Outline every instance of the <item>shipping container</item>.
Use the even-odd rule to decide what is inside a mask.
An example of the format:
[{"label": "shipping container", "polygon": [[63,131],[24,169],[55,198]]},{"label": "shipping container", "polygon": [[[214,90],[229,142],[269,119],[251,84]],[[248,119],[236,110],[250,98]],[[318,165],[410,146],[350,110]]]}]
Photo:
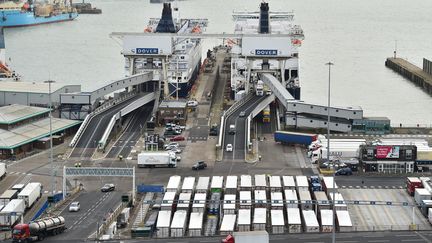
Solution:
[{"label": "shipping container", "polygon": [[337,226],[337,230],[340,232],[349,232],[353,230],[353,227],[351,219],[348,211],[345,210],[341,211],[337,210],[336,213]]},{"label": "shipping container", "polygon": [[[343,211],[347,210],[347,206],[343,197],[341,193],[335,193],[335,210],[338,210]],[[329,198],[330,198],[331,201],[333,201],[333,193],[331,193]]]},{"label": "shipping container", "polygon": [[177,210],[184,210],[189,211],[190,207],[191,197],[192,197],[192,193],[188,192],[189,193],[180,193],[178,200],[177,206]]},{"label": "shipping container", "polygon": [[22,199],[25,201],[26,207],[26,208],[30,208],[42,195],[42,187],[41,183],[37,182],[31,182],[33,183],[28,183],[25,187],[18,195],[18,199]]},{"label": "shipping container", "polygon": [[165,211],[159,211],[156,226],[156,236],[159,238],[167,238],[169,237],[170,229],[171,215],[171,211],[167,211],[163,210]]},{"label": "shipping container", "polygon": [[300,208],[303,210],[314,210],[313,206],[312,201],[311,195],[309,191],[301,190],[299,192]]},{"label": "shipping container", "polygon": [[331,205],[325,192],[323,191],[314,191],[313,194],[315,202],[315,211],[318,215],[318,210],[329,209],[331,209]]},{"label": "shipping container", "polygon": [[266,230],[267,216],[267,209],[265,208],[256,208],[254,209],[253,222],[253,230],[256,231]]},{"label": "shipping container", "polygon": [[295,190],[290,190],[284,190],[285,196],[286,207],[289,208],[298,208],[298,199],[297,194]]},{"label": "shipping container", "polygon": [[255,190],[266,190],[267,188],[267,184],[266,175],[262,174],[258,175],[255,175],[255,185],[254,183],[255,187]]},{"label": "shipping container", "polygon": [[242,232],[251,230],[251,209],[239,209],[238,214],[238,218],[237,225],[238,231]]},{"label": "shipping container", "polygon": [[287,214],[288,232],[291,233],[301,233],[302,231],[302,224],[301,220],[300,209],[298,208],[287,208]]},{"label": "shipping container", "polygon": [[423,200],[430,200],[432,199],[432,195],[431,194],[427,189],[421,188],[417,188],[415,189],[414,198],[417,205],[418,206],[420,206]]},{"label": "shipping container", "polygon": [[240,178],[240,190],[244,191],[251,190],[252,190],[252,177],[249,175],[241,175]]},{"label": "shipping container", "polygon": [[183,210],[177,210],[174,214],[171,224],[170,230],[171,232],[171,237],[181,237],[185,236],[187,219],[187,215],[188,215],[187,211]]},{"label": "shipping container", "polygon": [[285,233],[285,222],[284,217],[283,210],[272,210],[270,211],[271,219],[271,225],[272,233],[275,234],[281,234]]},{"label": "shipping container", "polygon": [[196,188],[196,192],[199,193],[207,193],[209,188],[210,181],[210,177],[200,177],[199,176],[198,181]]},{"label": "shipping container", "polygon": [[0,205],[7,205],[11,200],[16,199],[17,199],[18,193],[18,191],[16,190],[6,190],[0,197]]},{"label": "shipping container", "polygon": [[223,207],[223,211],[224,215],[229,214],[235,214],[236,212],[236,195],[234,194],[225,194],[224,198]]},{"label": "shipping container", "polygon": [[320,230],[319,224],[318,223],[317,218],[314,211],[310,210],[302,210],[303,222],[303,226],[304,230],[306,233],[313,232],[319,232]]},{"label": "shipping container", "polygon": [[237,215],[233,214],[226,214],[228,215],[224,215],[222,221],[220,229],[220,234],[222,235],[226,235],[231,234],[234,232]]},{"label": "shipping container", "polygon": [[170,211],[175,210],[175,206],[176,192],[172,191],[169,191],[164,194],[161,205],[161,210],[166,210]]},{"label": "shipping container", "polygon": [[295,190],[296,188],[294,177],[295,176],[283,176],[282,178],[283,182],[283,186],[285,190],[289,189],[291,190]]},{"label": "shipping container", "polygon": [[[334,182],[334,178],[332,177],[323,177],[323,183],[322,183],[324,191],[326,191],[326,192],[328,196],[335,191],[336,193],[338,189],[336,182]],[[334,185],[332,184],[334,183]]]},{"label": "shipping container", "polygon": [[268,206],[267,203],[267,198],[266,191],[264,190],[255,190],[254,193],[254,207],[262,207],[266,208]]},{"label": "shipping container", "polygon": [[195,177],[185,177],[183,181],[183,186],[182,184],[181,192],[188,192],[192,193],[194,191],[195,187]]},{"label": "shipping container", "polygon": [[211,190],[212,194],[213,192],[217,192],[221,193],[222,192],[223,184],[223,176],[214,176],[212,177],[211,186]]},{"label": "shipping container", "polygon": [[410,196],[414,196],[415,189],[417,188],[421,188],[422,186],[422,181],[417,177],[408,177],[406,181],[406,187],[407,191]]},{"label": "shipping container", "polygon": [[8,204],[4,206],[2,210],[0,212],[0,229],[3,230],[10,230],[15,224],[19,223],[19,222],[23,216],[24,212],[26,208],[25,201],[22,199],[12,199]]},{"label": "shipping container", "polygon": [[240,191],[239,193],[240,197],[239,208],[242,209],[250,209],[252,204],[252,200],[251,191]]},{"label": "shipping container", "polygon": [[221,194],[219,192],[215,192],[211,194],[208,211],[209,214],[218,215],[220,210],[220,206]]},{"label": "shipping container", "polygon": [[167,192],[175,192],[177,193],[179,191],[180,187],[181,180],[181,176],[173,175],[175,176],[171,176],[168,182],[166,189]]},{"label": "shipping container", "polygon": [[205,208],[206,208],[206,204],[207,194],[205,193],[196,193],[194,197],[194,200],[192,206],[192,212],[204,212]]},{"label": "shipping container", "polygon": [[303,191],[309,191],[309,185],[308,180],[306,176],[296,176],[296,187],[298,192]]},{"label": "shipping container", "polygon": [[190,217],[188,230],[190,238],[191,237],[198,237],[202,236],[203,222],[204,213],[202,212],[194,212],[190,214]]},{"label": "shipping container", "polygon": [[283,196],[282,192],[272,192],[270,193],[271,203],[271,209],[277,210],[275,209],[283,210],[284,205],[283,202]]},{"label": "shipping container", "polygon": [[271,176],[269,177],[270,191],[273,192],[282,192],[282,189],[281,180],[280,176]]},{"label": "shipping container", "polygon": [[322,209],[321,208],[319,216],[320,215],[321,231],[327,233],[332,232],[333,228],[333,211],[328,209]]},{"label": "shipping container", "polygon": [[225,188],[225,194],[236,194],[237,192],[237,180],[238,180],[237,176],[227,176]]}]

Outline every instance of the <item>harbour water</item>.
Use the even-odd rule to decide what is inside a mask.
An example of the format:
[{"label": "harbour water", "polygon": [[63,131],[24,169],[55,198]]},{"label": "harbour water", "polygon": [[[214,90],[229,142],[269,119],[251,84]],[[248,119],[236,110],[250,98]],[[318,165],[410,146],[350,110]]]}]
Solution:
[{"label": "harbour water", "polygon": [[[338,0],[317,1],[313,0],[290,1],[284,0],[269,0],[271,10],[294,10],[296,15],[296,23],[302,26],[306,37],[300,50],[300,77],[302,88],[302,99],[323,104],[327,104],[328,68],[324,64],[329,61],[335,62],[331,72],[332,104],[341,106],[358,105],[364,109],[366,116],[388,116],[393,123],[432,125],[432,98],[419,88],[384,66],[386,57],[392,56],[397,41],[398,56],[421,66],[423,57],[432,58],[432,16],[430,12],[432,1],[412,0],[409,4],[404,0],[353,0],[348,3]],[[23,28],[5,29],[7,56],[11,58],[11,66],[27,81],[41,81],[49,79],[64,83],[81,84],[84,91],[92,90],[113,79],[122,78],[124,61],[121,55],[121,41],[109,38],[110,33],[116,31],[143,31],[149,17],[160,17],[162,6],[158,4],[150,4],[148,0],[93,0],[91,4],[103,10],[103,15],[81,15],[74,21]],[[232,10],[258,10],[260,1],[240,0],[188,0],[177,2],[182,16],[209,18],[207,33],[233,32]],[[207,41],[204,46],[208,48],[215,44],[221,43],[221,40]]]}]

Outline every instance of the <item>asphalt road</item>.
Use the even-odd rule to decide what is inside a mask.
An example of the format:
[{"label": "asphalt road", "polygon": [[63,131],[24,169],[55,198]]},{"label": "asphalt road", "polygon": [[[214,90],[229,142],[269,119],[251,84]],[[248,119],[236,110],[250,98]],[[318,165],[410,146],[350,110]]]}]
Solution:
[{"label": "asphalt road", "polygon": [[103,135],[107,126],[113,115],[114,115],[118,112],[123,108],[141,96],[136,96],[129,100],[115,106],[93,117],[87,127],[82,134],[70,156],[70,157],[89,158],[92,156],[97,146],[97,144]]},{"label": "asphalt road", "polygon": [[[254,96],[253,98],[237,109],[234,113],[227,117],[224,137],[224,141],[223,148],[225,149],[224,154],[224,161],[228,161],[232,160],[239,161],[245,161],[245,136],[246,132],[245,127],[245,122],[250,113],[262,100],[266,98],[266,96]],[[229,128],[231,124],[235,124],[235,130],[236,130],[234,135],[229,134]],[[233,144],[233,152],[227,152],[226,149],[227,144]],[[239,117],[239,113],[245,110],[245,117]]]},{"label": "asphalt road", "polygon": [[114,210],[117,205],[121,202],[121,193],[116,191],[113,192],[103,193],[99,191],[90,191],[88,192],[82,192],[80,196],[74,201],[79,201],[81,205],[80,211],[76,212],[69,212],[68,207],[60,214],[65,218],[67,230],[62,234],[48,238],[43,242],[62,242],[66,240],[71,240],[74,242],[85,241],[90,235],[96,231],[98,223],[102,223],[103,219],[107,216],[110,210]]},{"label": "asphalt road", "polygon": [[120,154],[126,159],[136,142],[139,138],[141,134],[141,129],[144,127],[145,123],[149,118],[151,116],[152,106],[145,106],[135,111],[131,115],[130,121],[124,132],[121,136],[111,148],[106,157],[109,158],[117,158]]}]

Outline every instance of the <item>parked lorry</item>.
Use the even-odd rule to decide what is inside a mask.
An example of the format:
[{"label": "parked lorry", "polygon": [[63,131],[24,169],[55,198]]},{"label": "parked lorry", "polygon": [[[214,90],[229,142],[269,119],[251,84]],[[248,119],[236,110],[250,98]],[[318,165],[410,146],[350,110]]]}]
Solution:
[{"label": "parked lorry", "polygon": [[407,191],[410,196],[414,196],[415,189],[418,188],[422,188],[422,181],[417,177],[407,177],[406,183],[406,187]]},{"label": "parked lorry", "polygon": [[129,220],[130,214],[130,209],[128,206],[126,209],[125,207],[117,217],[117,228],[123,228],[127,226]]},{"label": "parked lorry", "polygon": [[0,205],[6,205],[12,200],[17,198],[18,192],[17,190],[7,190],[1,195],[0,196]]},{"label": "parked lorry", "polygon": [[256,92],[256,96],[263,96],[264,94],[264,84],[262,80],[258,80],[256,84],[255,90]]},{"label": "parked lorry", "polygon": [[177,166],[177,162],[176,157],[174,152],[168,151],[164,151],[166,152],[145,152],[138,154],[138,167],[168,167],[173,168]]},{"label": "parked lorry", "polygon": [[25,203],[27,209],[29,208],[41,197],[42,193],[42,188],[41,183],[37,182],[27,184],[25,187],[18,195],[18,199],[22,199],[26,202]]},{"label": "parked lorry", "polygon": [[29,242],[41,240],[48,236],[62,233],[66,229],[65,224],[65,219],[61,216],[56,216],[52,217],[49,217],[34,221],[28,224],[17,224],[13,229],[12,236],[13,242]]},{"label": "parked lorry", "polygon": [[[355,146],[357,147],[341,147],[339,148],[335,147],[333,148],[331,147],[329,156],[330,160],[340,159],[347,158],[358,158],[359,156],[359,146]],[[321,159],[326,159],[327,157],[327,148],[322,148],[312,151],[311,162],[315,163]]]},{"label": "parked lorry", "polygon": [[8,204],[4,206],[0,213],[0,226],[1,230],[9,230],[22,219],[25,209],[25,204],[24,200],[20,199],[12,199]]},{"label": "parked lorry", "polygon": [[6,165],[5,163],[0,163],[0,180],[4,178],[5,177],[7,172]]},{"label": "parked lorry", "polygon": [[286,144],[302,144],[307,146],[317,139],[317,135],[315,134],[302,133],[283,131],[276,131],[274,134],[274,140],[281,143]]}]

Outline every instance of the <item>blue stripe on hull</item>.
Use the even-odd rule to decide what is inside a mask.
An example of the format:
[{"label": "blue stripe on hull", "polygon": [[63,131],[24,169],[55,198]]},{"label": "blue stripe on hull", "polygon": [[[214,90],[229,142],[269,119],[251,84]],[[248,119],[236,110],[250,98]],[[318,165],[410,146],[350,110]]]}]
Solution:
[{"label": "blue stripe on hull", "polygon": [[53,16],[47,17],[37,17],[31,12],[9,11],[0,11],[0,26],[7,27],[15,27],[35,25],[51,23],[56,22],[67,21],[75,19],[79,15],[76,13],[65,13]]}]

